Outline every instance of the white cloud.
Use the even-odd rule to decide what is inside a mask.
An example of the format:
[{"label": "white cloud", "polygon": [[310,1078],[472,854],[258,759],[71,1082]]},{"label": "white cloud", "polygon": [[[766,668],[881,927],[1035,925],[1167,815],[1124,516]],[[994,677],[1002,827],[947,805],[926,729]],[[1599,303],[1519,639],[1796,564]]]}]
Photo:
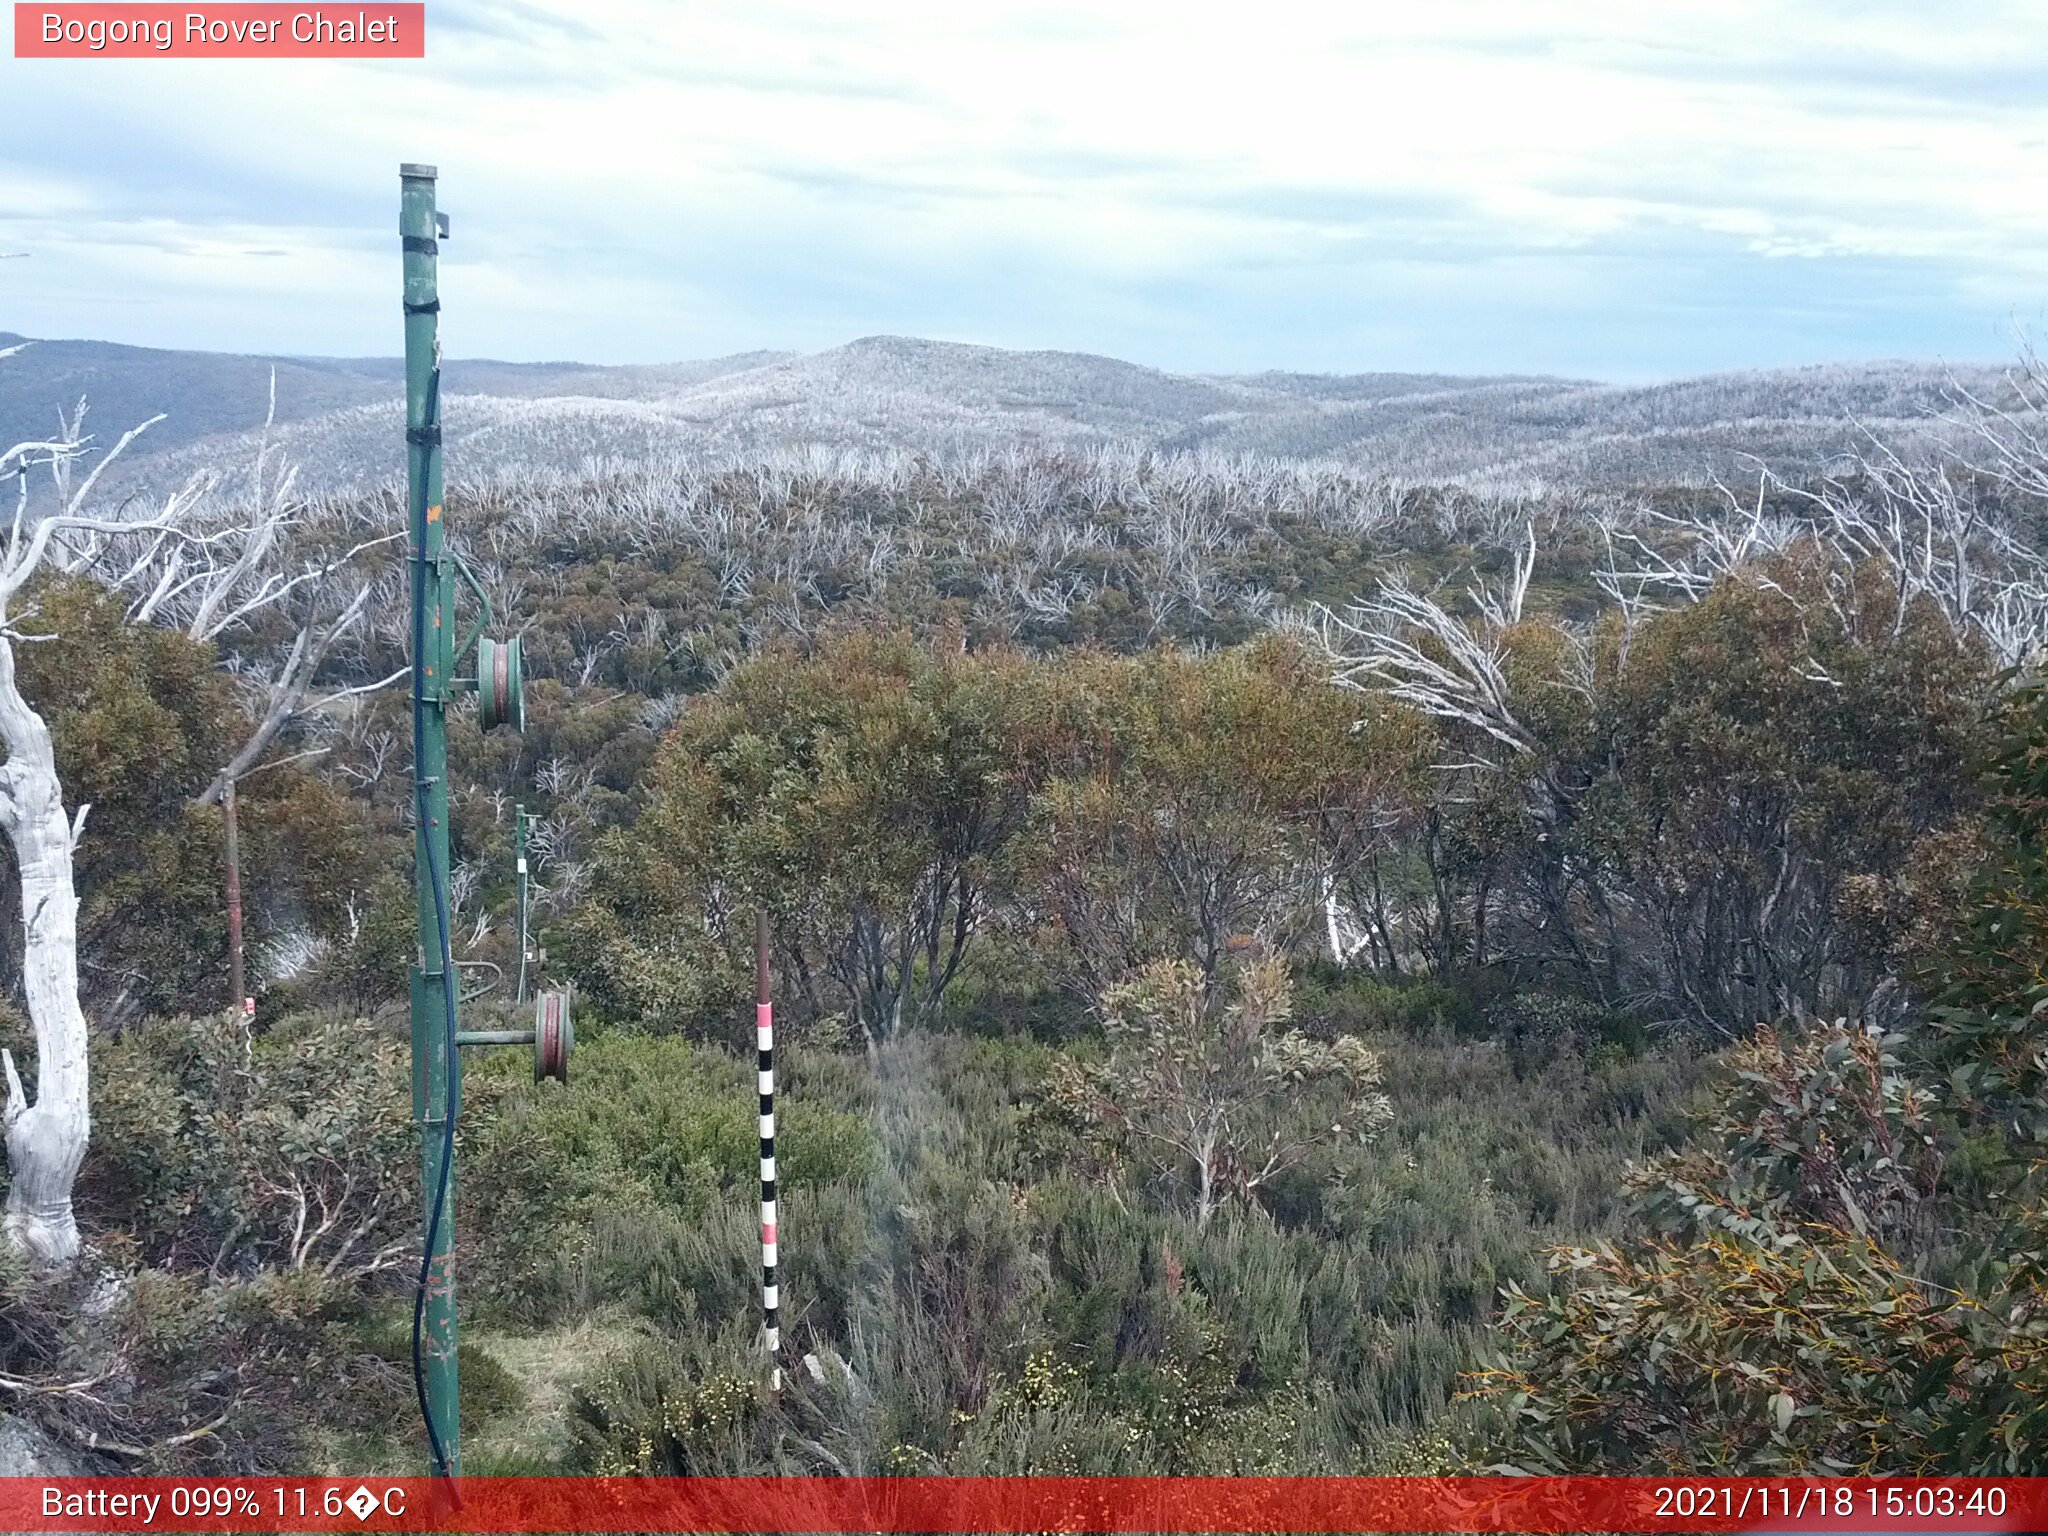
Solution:
[{"label": "white cloud", "polygon": [[[1298,332],[1376,326],[1372,276],[1465,252],[1469,282],[1499,280],[1498,260],[1653,259],[1666,246],[1712,266],[1717,303],[1770,305],[1777,257],[1855,264],[1908,264],[1925,303],[1954,305],[1953,326],[1982,329],[1986,306],[2038,303],[2048,265],[2048,42],[2024,5],[1741,0],[1649,7],[1594,0],[1451,0],[1361,7],[1279,0],[1262,7],[1132,0],[1113,8],[832,0],[606,0],[571,6],[431,0],[425,63],[0,60],[0,120],[28,127],[0,141],[0,195],[0,243],[66,253],[0,295],[0,327],[36,331],[115,281],[133,298],[127,339],[300,350],[381,350],[394,171],[401,158],[438,161],[457,226],[449,267],[469,262],[492,313],[469,322],[483,352],[563,346],[603,359],[821,342],[890,324],[1030,344],[1009,294],[1018,281],[1089,292],[1101,350],[1134,347],[1164,313],[1182,318],[1177,365],[1256,354],[1230,302],[1242,272],[1297,270],[1304,283],[1351,259],[1361,280],[1301,294]],[[192,302],[232,286],[250,295],[245,316],[218,335],[219,306]],[[1883,352],[1870,305],[1837,346]],[[1532,304],[1578,303],[1550,283],[1532,285]],[[1456,325],[1456,281],[1428,287]],[[1578,316],[1591,328],[1632,324],[1626,312]]]}]

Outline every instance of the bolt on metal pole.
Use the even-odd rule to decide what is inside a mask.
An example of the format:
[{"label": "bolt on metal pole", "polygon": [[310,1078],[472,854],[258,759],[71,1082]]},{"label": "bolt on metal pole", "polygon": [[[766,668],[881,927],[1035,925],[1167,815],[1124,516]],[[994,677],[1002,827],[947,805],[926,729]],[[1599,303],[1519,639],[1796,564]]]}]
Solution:
[{"label": "bolt on metal pole", "polygon": [[409,164],[400,167],[408,482],[413,604],[412,646],[418,955],[411,977],[414,1113],[421,1135],[426,1238],[415,1311],[414,1364],[436,1475],[455,1476],[460,1472],[453,1201],[453,1121],[459,1102],[459,1061],[455,1043],[457,979],[452,966],[449,896],[449,802],[446,724],[455,655],[454,576],[444,538],[437,271],[439,223],[434,167]]}]

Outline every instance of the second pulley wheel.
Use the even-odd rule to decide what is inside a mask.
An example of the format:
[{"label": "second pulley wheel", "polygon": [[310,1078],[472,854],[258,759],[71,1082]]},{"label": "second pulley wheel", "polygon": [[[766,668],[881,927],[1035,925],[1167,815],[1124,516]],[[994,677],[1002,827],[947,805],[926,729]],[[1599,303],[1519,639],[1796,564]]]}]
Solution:
[{"label": "second pulley wheel", "polygon": [[570,1008],[570,994],[566,991],[543,991],[536,1000],[534,1058],[535,1082],[550,1076],[566,1084],[568,1078],[568,1066],[574,1040]]},{"label": "second pulley wheel", "polygon": [[524,725],[522,660],[520,639],[516,636],[501,642],[487,636],[479,639],[477,647],[478,689],[482,729],[487,731],[504,724],[521,731]]}]

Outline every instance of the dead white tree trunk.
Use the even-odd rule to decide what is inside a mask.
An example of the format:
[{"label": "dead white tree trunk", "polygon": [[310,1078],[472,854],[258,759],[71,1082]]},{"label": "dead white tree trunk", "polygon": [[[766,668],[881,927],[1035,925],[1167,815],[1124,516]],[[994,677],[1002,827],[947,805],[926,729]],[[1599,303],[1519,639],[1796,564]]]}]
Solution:
[{"label": "dead white tree trunk", "polygon": [[16,850],[25,927],[24,976],[27,1007],[36,1037],[36,1097],[29,1103],[11,1052],[0,1051],[6,1079],[5,1135],[11,1180],[4,1221],[8,1238],[36,1259],[61,1267],[77,1255],[79,1240],[70,1193],[89,1138],[86,1022],[79,1002],[72,853],[86,808],[73,821],[66,815],[48,726],[17,688],[12,638],[0,635],[0,737],[8,756],[0,771],[0,826]]}]

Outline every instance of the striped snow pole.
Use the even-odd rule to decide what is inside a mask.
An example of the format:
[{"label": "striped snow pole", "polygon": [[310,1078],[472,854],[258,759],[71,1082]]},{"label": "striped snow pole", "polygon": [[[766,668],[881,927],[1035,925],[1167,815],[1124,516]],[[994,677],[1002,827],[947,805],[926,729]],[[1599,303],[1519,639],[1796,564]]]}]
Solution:
[{"label": "striped snow pole", "polygon": [[762,1262],[762,1297],[765,1349],[767,1353],[771,1391],[780,1391],[778,1249],[775,1143],[773,1014],[770,990],[766,913],[759,913],[756,928],[757,1007],[756,1020],[758,1087],[759,1096]]}]

